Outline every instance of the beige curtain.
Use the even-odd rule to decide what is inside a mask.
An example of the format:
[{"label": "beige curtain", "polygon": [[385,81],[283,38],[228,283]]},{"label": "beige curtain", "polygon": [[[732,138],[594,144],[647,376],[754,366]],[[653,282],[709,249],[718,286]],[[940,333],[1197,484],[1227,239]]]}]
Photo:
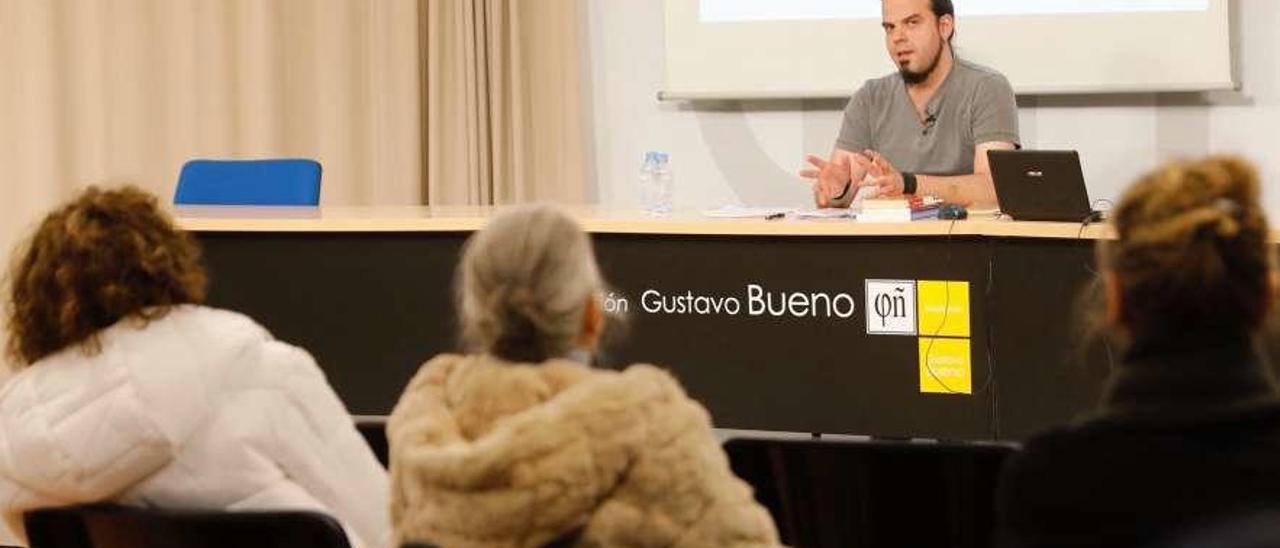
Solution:
[{"label": "beige curtain", "polygon": [[586,62],[583,0],[425,0],[421,13],[424,87],[425,192],[430,204],[503,204],[533,201],[580,203],[588,201],[589,146]]},{"label": "beige curtain", "polygon": [[5,250],[33,219],[80,187],[91,183],[132,182],[170,199],[181,163],[193,157],[316,157],[324,167],[322,196],[325,204],[414,204],[422,201],[421,87],[417,0],[0,0],[0,186],[0,248]]},{"label": "beige curtain", "polygon": [[422,203],[421,93],[418,0],[0,0],[0,263],[7,268],[12,247],[48,209],[88,184],[129,182],[145,187],[170,201],[180,166],[190,158],[303,156],[318,159],[324,167],[322,196],[324,205]]},{"label": "beige curtain", "polygon": [[90,184],[134,183],[170,200],[181,163],[196,157],[312,157],[324,164],[323,205],[489,204],[539,200],[582,203],[589,197],[585,30],[584,0],[0,0],[0,264],[7,266],[13,245],[49,208]]}]

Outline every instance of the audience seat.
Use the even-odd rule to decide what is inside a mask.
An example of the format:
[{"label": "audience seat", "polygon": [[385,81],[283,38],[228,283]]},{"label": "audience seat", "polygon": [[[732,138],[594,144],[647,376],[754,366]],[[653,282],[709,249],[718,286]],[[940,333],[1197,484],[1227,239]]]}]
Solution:
[{"label": "audience seat", "polygon": [[26,513],[24,520],[31,548],[351,548],[345,533],[336,519],[322,513],[303,511],[239,512],[145,509],[106,504],[43,509]]},{"label": "audience seat", "polygon": [[993,542],[995,527],[995,494],[1001,466],[1016,449],[1013,445],[921,442],[730,439],[724,445],[734,472],[753,486],[758,500],[771,511],[784,544],[803,547],[876,548],[895,546],[961,548],[987,548]]}]

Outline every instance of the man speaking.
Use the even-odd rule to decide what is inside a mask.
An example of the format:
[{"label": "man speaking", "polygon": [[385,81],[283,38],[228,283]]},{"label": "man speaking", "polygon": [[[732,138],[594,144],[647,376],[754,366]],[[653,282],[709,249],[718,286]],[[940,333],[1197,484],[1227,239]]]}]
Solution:
[{"label": "man speaking", "polygon": [[829,161],[812,155],[806,160],[813,166],[800,171],[802,176],[812,180],[818,207],[848,207],[860,187],[871,187],[880,198],[915,194],[936,196],[949,203],[967,206],[974,204],[995,204],[996,198],[986,154],[989,149],[1015,149],[1019,144],[1017,110],[1013,91],[1006,78],[997,71],[957,58],[951,43],[957,30],[952,0],[882,0],[882,21],[887,49],[899,72],[864,83],[847,105],[835,149]]}]

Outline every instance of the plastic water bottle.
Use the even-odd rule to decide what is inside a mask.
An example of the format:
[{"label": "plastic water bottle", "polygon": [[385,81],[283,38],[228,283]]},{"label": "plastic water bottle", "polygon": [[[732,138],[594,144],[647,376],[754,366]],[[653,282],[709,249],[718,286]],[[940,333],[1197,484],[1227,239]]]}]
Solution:
[{"label": "plastic water bottle", "polygon": [[640,188],[642,209],[648,214],[654,216],[664,216],[670,214],[673,208],[673,177],[669,154],[661,151],[650,151],[645,154],[640,173]]}]

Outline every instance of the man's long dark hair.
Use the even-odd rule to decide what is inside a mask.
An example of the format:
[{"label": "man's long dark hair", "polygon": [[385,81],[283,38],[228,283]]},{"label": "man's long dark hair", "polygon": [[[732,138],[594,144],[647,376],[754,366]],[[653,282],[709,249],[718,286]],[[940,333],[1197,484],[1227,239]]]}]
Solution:
[{"label": "man's long dark hair", "polygon": [[949,0],[931,0],[931,11],[939,18],[945,15],[950,15],[954,17],[955,13],[953,1]]},{"label": "man's long dark hair", "polygon": [[[930,0],[931,10],[938,19],[946,15],[951,15],[954,21],[955,18],[955,9],[952,0]],[[952,36],[948,37],[947,41],[949,45],[957,32],[953,30]]]}]

